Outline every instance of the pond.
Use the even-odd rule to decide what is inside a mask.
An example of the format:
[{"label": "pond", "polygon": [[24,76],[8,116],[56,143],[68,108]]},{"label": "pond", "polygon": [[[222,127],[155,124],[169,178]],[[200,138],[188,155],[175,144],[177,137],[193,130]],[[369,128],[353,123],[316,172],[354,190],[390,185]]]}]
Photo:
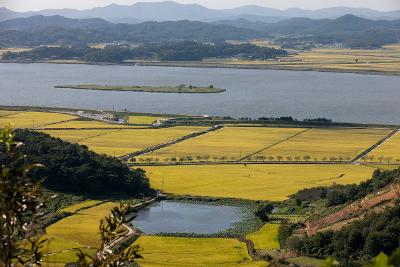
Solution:
[{"label": "pond", "polygon": [[132,225],[146,234],[167,233],[184,233],[211,234],[221,232],[230,228],[236,223],[238,223],[242,221],[246,215],[242,212],[240,207],[232,206],[221,206],[186,202],[168,201],[162,201],[139,211],[137,217],[131,221]]}]

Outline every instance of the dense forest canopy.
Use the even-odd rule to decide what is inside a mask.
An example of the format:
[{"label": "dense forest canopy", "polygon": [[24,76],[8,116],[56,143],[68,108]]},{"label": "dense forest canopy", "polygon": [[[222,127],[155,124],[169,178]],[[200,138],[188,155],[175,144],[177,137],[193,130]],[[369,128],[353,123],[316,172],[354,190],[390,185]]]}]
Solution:
[{"label": "dense forest canopy", "polygon": [[79,59],[91,62],[121,62],[132,59],[153,59],[165,61],[200,61],[206,58],[226,58],[237,57],[249,59],[259,59],[263,60],[288,55],[287,50],[266,47],[262,47],[250,44],[235,44],[221,43],[213,44],[187,41],[181,42],[154,43],[132,47],[128,46],[108,46],[103,49],[84,47],[41,47],[28,51],[16,53],[6,53],[2,58],[6,60],[21,59],[39,60],[44,59]]},{"label": "dense forest canopy", "polygon": [[314,46],[322,44],[340,44],[347,47],[368,48],[377,48],[386,44],[400,42],[400,20],[373,20],[361,18],[351,15],[346,15],[335,19],[324,19],[294,18],[272,23],[242,19],[238,21],[233,19],[210,23],[184,20],[180,21],[169,21],[159,22],[149,21],[136,24],[114,24],[101,19],[72,19],[59,16],[36,16],[7,20],[0,23],[0,46],[10,47],[17,46],[60,45],[69,45],[86,46],[92,43],[110,43],[115,42],[142,43],[180,41],[217,42],[232,40],[269,39],[288,48]]},{"label": "dense forest canopy", "polygon": [[60,139],[51,137],[47,134],[25,130],[15,130],[15,140],[25,143],[21,151],[27,155],[26,159],[28,163],[40,163],[46,167],[37,169],[32,174],[32,179],[40,179],[45,176],[44,186],[55,191],[68,192],[79,194],[85,194],[114,195],[121,194],[131,196],[146,194],[154,194],[153,190],[150,188],[149,183],[144,171],[140,169],[131,170],[125,165],[117,159],[103,155],[99,155],[90,151],[86,147],[76,144],[72,144],[65,142]]}]

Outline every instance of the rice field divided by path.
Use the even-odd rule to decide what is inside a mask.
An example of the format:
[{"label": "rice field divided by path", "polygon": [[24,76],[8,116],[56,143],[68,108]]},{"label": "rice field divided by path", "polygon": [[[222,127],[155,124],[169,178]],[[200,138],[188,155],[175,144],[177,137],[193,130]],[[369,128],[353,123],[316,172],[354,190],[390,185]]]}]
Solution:
[{"label": "rice field divided by path", "polygon": [[396,134],[380,146],[367,155],[367,157],[366,161],[369,162],[378,162],[393,163],[400,164],[400,132]]},{"label": "rice field divided by path", "polygon": [[[66,122],[65,122],[49,125],[42,128],[43,129],[49,128],[54,129],[89,129],[91,128],[96,129],[105,128],[103,129],[112,128],[136,128],[139,126],[129,126],[121,124],[114,124],[97,121],[91,120],[86,121],[84,120],[74,120]],[[142,128],[144,127],[139,127]]]},{"label": "rice field divided by path", "polygon": [[14,111],[4,110],[0,110],[0,117],[8,116],[14,114],[21,112],[19,111]]},{"label": "rice field divided by path", "polygon": [[73,215],[65,218],[47,227],[45,237],[49,239],[49,246],[47,252],[60,251],[73,248],[88,247],[96,248],[100,243],[100,237],[98,231],[98,227],[101,219],[105,217],[109,214],[111,209],[117,205],[116,203],[108,202],[103,204],[79,211]]},{"label": "rice field divided by path", "polygon": [[87,139],[79,143],[87,146],[94,151],[101,154],[105,154],[118,157],[150,147],[177,139],[184,136],[203,130],[207,129],[207,127],[200,127],[192,126],[194,127],[179,126],[177,127],[154,129],[134,129],[120,130],[104,135]]},{"label": "rice field divided by path", "polygon": [[315,187],[332,185],[333,183],[342,184],[348,184],[359,183],[371,178],[372,174],[375,169],[370,167],[361,165],[339,164],[311,164],[307,165],[295,164],[288,164],[284,165],[280,164],[261,165],[253,164],[240,164],[230,165],[203,165],[191,166],[143,167],[146,171],[152,186],[167,193],[178,195],[204,196],[226,198],[234,198],[254,200],[262,200],[281,201],[287,199],[289,195],[293,194],[302,189]]},{"label": "rice field divided by path", "polygon": [[177,144],[153,152],[143,156],[142,158],[158,158],[162,161],[175,157],[176,159],[191,157],[194,161],[205,160],[209,161],[234,160],[238,160],[247,155],[253,153],[273,144],[288,138],[305,130],[304,128],[278,128],[256,127],[225,127],[223,129],[208,133],[208,134],[181,142]]},{"label": "rice field divided by path", "polygon": [[262,152],[258,153],[255,157],[264,157],[264,160],[281,161],[350,161],[367,149],[389,134],[392,130],[388,129],[345,129],[341,128],[333,129],[319,129],[315,128],[301,134]]},{"label": "rice field divided by path", "polygon": [[77,260],[77,247],[90,254],[95,252],[100,243],[99,226],[100,220],[108,215],[113,207],[117,206],[117,203],[108,202],[98,205],[97,201],[91,200],[70,206],[63,210],[64,211],[76,212],[77,209],[82,209],[75,214],[65,218],[53,224],[46,228],[46,234],[42,237],[48,239],[48,241],[41,252],[46,255],[43,260],[45,264],[51,264],[51,266],[60,265]]},{"label": "rice field divided by path", "polygon": [[248,234],[246,238],[252,241],[254,244],[255,249],[259,250],[280,249],[280,244],[278,239],[278,235],[280,226],[280,224],[265,224],[265,225],[261,227],[258,231],[254,232],[255,233]]},{"label": "rice field divided by path", "polygon": [[74,213],[80,210],[89,208],[100,204],[103,201],[97,200],[86,200],[88,201],[81,202],[71,206],[65,208],[60,211],[65,212],[69,212]]},{"label": "rice field divided by path", "polygon": [[101,135],[106,135],[119,130],[41,130],[41,131],[54,137],[59,138],[65,141],[73,143],[77,143],[82,140],[82,141],[87,139],[90,138]]},{"label": "rice field divided by path", "polygon": [[139,246],[144,250],[140,253],[144,258],[138,261],[141,266],[146,267],[176,266],[187,267],[196,267],[228,266],[235,267],[244,266],[249,267],[266,266],[268,262],[260,261],[253,261],[249,255],[247,249],[246,244],[235,239],[221,238],[190,238],[170,237],[148,236],[142,236],[133,244]]},{"label": "rice field divided by path", "polygon": [[34,128],[43,127],[47,125],[59,122],[70,120],[77,118],[76,116],[65,114],[58,113],[42,112],[18,112],[4,117],[0,117],[0,128],[3,128],[11,122],[13,128]]}]

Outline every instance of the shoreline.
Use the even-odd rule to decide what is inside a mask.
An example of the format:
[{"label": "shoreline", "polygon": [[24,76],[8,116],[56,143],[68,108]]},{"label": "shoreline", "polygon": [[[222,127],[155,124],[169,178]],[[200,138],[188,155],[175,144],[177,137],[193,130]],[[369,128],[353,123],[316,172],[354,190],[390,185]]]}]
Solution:
[{"label": "shoreline", "polygon": [[366,75],[400,76],[400,71],[390,71],[368,70],[347,70],[341,69],[319,68],[312,68],[304,66],[296,67],[291,67],[275,65],[261,65],[241,64],[243,65],[236,64],[210,63],[189,61],[187,62],[150,62],[152,61],[144,62],[113,63],[105,62],[95,62],[73,61],[47,61],[43,60],[29,61],[8,61],[0,60],[0,64],[8,64],[12,63],[17,64],[55,64],[78,65],[110,66],[144,66],[167,67],[192,68],[203,68],[238,69],[261,70],[273,70],[296,71],[340,73],[344,73]]},{"label": "shoreline", "polygon": [[134,92],[151,93],[174,94],[216,94],[226,92],[226,89],[223,89],[211,87],[197,87],[193,86],[192,88],[186,86],[181,88],[180,87],[164,86],[130,86],[108,85],[57,85],[53,87],[56,89],[87,90],[92,91],[103,91],[126,92]]},{"label": "shoreline", "polygon": [[[319,122],[309,122],[297,121],[293,122],[281,121],[272,121],[252,120],[252,121],[236,119],[228,120],[220,119],[222,120],[206,120],[200,115],[176,114],[161,114],[148,112],[126,111],[118,111],[104,110],[102,111],[107,112],[132,116],[159,116],[180,118],[181,120],[188,119],[190,120],[179,123],[180,122],[171,125],[167,125],[164,127],[183,126],[203,126],[222,125],[220,124],[239,127],[320,127],[335,128],[339,127],[360,128],[388,128],[392,129],[399,128],[400,124],[386,123],[367,123],[345,122],[334,122],[326,124],[322,124]],[[6,105],[0,104],[0,110],[25,111],[50,112],[59,112],[57,113],[82,111],[89,112],[99,112],[96,110],[87,108],[65,107],[37,106],[13,105]],[[219,116],[211,116],[217,118]]]}]

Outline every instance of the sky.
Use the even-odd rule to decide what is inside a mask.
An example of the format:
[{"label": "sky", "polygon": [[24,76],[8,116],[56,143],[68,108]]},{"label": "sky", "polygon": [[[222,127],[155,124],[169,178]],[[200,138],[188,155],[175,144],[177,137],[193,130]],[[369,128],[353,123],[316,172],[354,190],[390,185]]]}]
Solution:
[{"label": "sky", "polygon": [[[322,8],[339,6],[358,7],[370,8],[383,11],[394,10],[400,10],[400,0],[176,0],[176,2],[183,3],[196,3],[211,8],[219,9],[226,8],[230,8],[245,5],[259,5],[273,8],[284,9],[294,7],[313,10]],[[138,1],[132,0],[0,0],[0,7],[6,7],[16,11],[34,11],[49,8],[56,8],[54,9],[66,8],[85,9],[100,6],[105,6],[113,3],[125,5],[129,5],[138,2],[153,2],[156,0],[142,0]]]}]

